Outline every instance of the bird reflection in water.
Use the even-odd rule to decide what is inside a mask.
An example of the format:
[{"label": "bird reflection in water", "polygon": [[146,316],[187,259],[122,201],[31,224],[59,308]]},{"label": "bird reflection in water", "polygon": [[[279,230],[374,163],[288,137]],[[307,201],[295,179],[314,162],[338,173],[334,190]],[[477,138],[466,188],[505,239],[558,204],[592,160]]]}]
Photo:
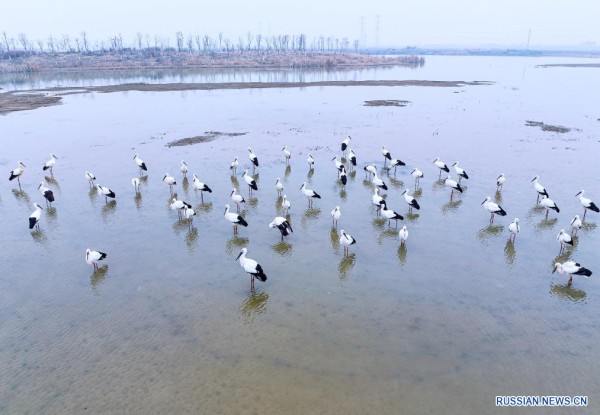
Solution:
[{"label": "bird reflection in water", "polygon": [[88,194],[91,203],[94,207],[96,201],[98,197],[98,192],[96,187],[92,187],[94,188],[91,188]]},{"label": "bird reflection in water", "polygon": [[109,268],[107,264],[103,266],[98,268],[98,270],[94,271],[90,277],[90,286],[92,290],[95,295],[99,295],[98,287],[105,281]]},{"label": "bird reflection in water", "polygon": [[256,197],[252,197],[247,200],[246,205],[247,208],[252,211],[256,211],[256,210],[258,206],[258,198]]},{"label": "bird reflection in water", "polygon": [[183,218],[178,218],[178,220],[177,221],[173,223],[172,227],[175,233],[175,234],[179,236],[181,232],[188,231],[190,230],[190,223],[187,219]]},{"label": "bird reflection in water", "polygon": [[432,189],[434,192],[441,191],[445,191],[446,188],[445,183],[445,179],[441,179],[432,183]]},{"label": "bird reflection in water", "polygon": [[396,189],[403,188],[404,186],[404,185],[403,181],[399,180],[394,177],[388,177],[388,182],[391,186],[392,187]]},{"label": "bird reflection in water", "polygon": [[54,187],[59,195],[61,190],[59,182],[54,178],[49,176],[45,176],[45,181],[49,184]]},{"label": "bird reflection in water", "polygon": [[380,232],[378,240],[378,245],[383,245],[381,244],[385,241],[396,240],[397,242],[398,238],[398,230],[394,228],[387,228]]},{"label": "bird reflection in water", "polygon": [[502,194],[498,191],[497,191],[494,196],[494,202],[497,204],[501,204],[503,203]]},{"label": "bird reflection in water", "polygon": [[347,176],[351,182],[354,182],[356,177],[356,170],[351,170],[347,175]]},{"label": "bird reflection in water", "polygon": [[142,208],[142,196],[141,192],[137,193],[136,193],[134,197],[134,200],[136,207],[138,210]]},{"label": "bird reflection in water", "polygon": [[287,180],[291,173],[291,167],[292,166],[288,165],[285,170],[284,174],[284,178],[287,183]]},{"label": "bird reflection in water", "polygon": [[303,214],[301,220],[301,226],[305,229],[306,229],[309,223],[315,221],[320,217],[321,213],[321,209],[320,208],[314,209],[316,208],[308,208]]},{"label": "bird reflection in water", "polygon": [[206,202],[196,206],[194,210],[199,213],[206,214],[212,213],[211,212],[213,208],[213,202]]},{"label": "bird reflection in water", "polygon": [[561,300],[573,302],[578,303],[585,303],[587,299],[587,295],[585,291],[581,289],[572,287],[572,285],[570,284],[559,285],[551,284],[550,293],[551,295],[560,299]]},{"label": "bird reflection in water", "polygon": [[502,225],[498,225],[490,224],[490,225],[486,227],[481,229],[478,233],[478,238],[481,242],[485,242],[490,239],[500,236],[504,230],[504,226]]},{"label": "bird reflection in water", "polygon": [[542,221],[535,225],[534,230],[536,233],[540,233],[545,231],[549,231],[553,229],[556,225],[558,221],[558,218],[554,217],[556,218],[547,219],[543,219]]},{"label": "bird reflection in water", "polygon": [[339,276],[340,281],[344,281],[352,270],[355,264],[356,260],[356,254],[352,253],[352,254],[342,258],[338,266]]},{"label": "bird reflection in water", "polygon": [[239,186],[239,182],[236,176],[233,175],[229,178],[231,179],[231,183],[233,186],[234,187],[238,189],[240,188]]},{"label": "bird reflection in water", "polygon": [[257,317],[267,312],[267,307],[269,295],[265,292],[259,292],[253,291],[247,296],[239,308],[242,316],[244,320],[244,324],[248,325],[252,325]]},{"label": "bird reflection in water", "polygon": [[195,228],[190,229],[186,235],[185,237],[185,241],[188,248],[188,252],[191,254],[193,253],[197,245],[198,238],[199,232],[198,233],[198,228],[194,227]]},{"label": "bird reflection in water", "polygon": [[45,214],[47,221],[48,225],[53,228],[56,228],[57,222],[57,210],[55,207],[51,206],[45,209]]},{"label": "bird reflection in water", "polygon": [[111,200],[111,201],[103,205],[101,210],[101,214],[102,218],[106,220],[114,214],[116,210],[117,204],[116,200]]},{"label": "bird reflection in water", "polygon": [[249,242],[249,238],[245,237],[240,237],[236,235],[226,241],[226,253],[230,256],[232,256],[235,251],[236,256],[239,253],[240,249],[246,246]]},{"label": "bird reflection in water", "polygon": [[406,213],[404,217],[404,221],[412,224],[417,223],[420,216],[418,213]]},{"label": "bird reflection in water", "polygon": [[347,193],[345,189],[346,188],[342,188],[339,192],[339,196],[341,200],[341,201],[345,202],[347,199]]},{"label": "bird reflection in water", "polygon": [[285,256],[290,254],[293,246],[289,243],[285,241],[281,241],[278,243],[270,246],[271,249],[278,254],[282,256]]},{"label": "bird reflection in water", "polygon": [[568,250],[558,254],[552,261],[551,264],[552,268],[557,263],[563,263],[568,261],[571,260],[572,254],[573,254],[573,250]]},{"label": "bird reflection in water", "polygon": [[336,254],[339,254],[339,247],[340,249],[339,240],[339,235],[336,229],[332,228],[330,232],[330,241],[333,249]]},{"label": "bird reflection in water", "polygon": [[457,200],[452,200],[445,204],[441,206],[441,211],[444,216],[445,216],[449,213],[456,212],[461,205],[462,205],[463,201],[459,199],[455,199]]},{"label": "bird reflection in water", "polygon": [[374,230],[381,230],[385,228],[386,222],[387,222],[385,218],[373,218],[371,222],[372,226],[373,226]]},{"label": "bird reflection in water", "polygon": [[311,180],[314,174],[314,169],[310,169],[308,173],[307,174],[307,183],[310,184],[312,183],[312,180]]},{"label": "bird reflection in water", "polygon": [[16,199],[19,204],[28,206],[32,203],[30,203],[30,199],[28,193],[23,190],[12,189],[12,192]]},{"label": "bird reflection in water", "polygon": [[182,186],[185,196],[189,198],[189,182],[187,177],[184,177],[182,181]]},{"label": "bird reflection in water", "polygon": [[367,180],[363,180],[363,182],[362,182],[364,187],[372,191],[374,188],[374,186],[371,181]]},{"label": "bird reflection in water", "polygon": [[31,235],[34,241],[43,245],[45,245],[47,241],[47,238],[43,230],[39,229],[34,231],[33,232],[32,230]]},{"label": "bird reflection in water", "polygon": [[400,244],[398,248],[397,253],[398,259],[401,265],[405,265],[406,264],[407,248],[406,244]]},{"label": "bird reflection in water", "polygon": [[516,251],[514,243],[509,239],[506,244],[505,247],[504,251],[505,255],[506,263],[511,269],[514,265],[514,263],[516,256]]},{"label": "bird reflection in water", "polygon": [[414,190],[412,195],[415,199],[419,199],[422,196],[423,190],[422,188],[417,188],[419,189]]}]

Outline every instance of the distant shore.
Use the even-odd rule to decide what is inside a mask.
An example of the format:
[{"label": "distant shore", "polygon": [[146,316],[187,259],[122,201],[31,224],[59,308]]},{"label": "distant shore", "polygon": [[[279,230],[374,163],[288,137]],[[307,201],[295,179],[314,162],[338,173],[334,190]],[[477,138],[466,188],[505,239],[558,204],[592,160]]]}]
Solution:
[{"label": "distant shore", "polygon": [[243,53],[223,52],[165,52],[127,51],[122,53],[117,52],[67,53],[44,53],[20,54],[0,60],[0,73],[30,73],[56,71],[66,72],[71,71],[126,70],[158,69],[207,68],[322,68],[384,66],[422,66],[425,62],[424,58],[417,56],[398,56],[390,57],[350,52],[335,52],[291,51],[267,53],[247,50]]},{"label": "distant shore", "polygon": [[181,83],[151,84],[143,83],[80,87],[60,87],[12,91],[0,93],[0,115],[17,111],[28,110],[61,104],[62,96],[91,93],[108,93],[134,91],[145,92],[170,92],[200,90],[264,89],[284,88],[331,87],[375,86],[400,87],[410,86],[433,87],[454,87],[492,85],[492,82],[478,81],[469,82],[465,81],[438,81],[416,80],[369,80],[365,81],[329,81],[307,82],[245,82],[223,83]]}]

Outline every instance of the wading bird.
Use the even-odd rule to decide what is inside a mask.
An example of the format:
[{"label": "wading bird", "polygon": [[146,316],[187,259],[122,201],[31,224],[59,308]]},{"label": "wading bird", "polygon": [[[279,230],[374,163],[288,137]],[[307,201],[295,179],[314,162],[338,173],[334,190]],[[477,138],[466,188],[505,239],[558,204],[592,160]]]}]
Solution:
[{"label": "wading bird", "polygon": [[493,223],[494,219],[494,215],[505,216],[506,216],[506,213],[502,207],[497,204],[493,202],[491,202],[491,197],[487,196],[485,199],[482,203],[483,206],[485,210],[491,213],[490,222]]},{"label": "wading bird", "polygon": [[264,283],[267,279],[267,276],[264,272],[262,268],[256,261],[246,257],[247,249],[245,247],[241,249],[240,253],[236,259],[237,260],[239,259],[240,266],[244,269],[245,272],[250,275],[251,281],[251,291],[254,291],[254,280],[255,278]]},{"label": "wading bird", "polygon": [[385,165],[387,160],[392,160],[392,158],[390,152],[384,147],[386,146],[382,146],[381,151],[384,157],[384,167]]},{"label": "wading bird", "polygon": [[497,191],[500,191],[503,187],[503,185],[506,179],[504,173],[501,173],[498,177],[496,181],[497,181]]},{"label": "wading bird", "polygon": [[20,180],[20,176],[25,172],[26,166],[20,161],[18,162],[19,166],[19,167],[11,171],[9,178],[9,182],[17,178],[19,184],[19,188],[21,188]]},{"label": "wading bird", "polygon": [[461,193],[463,193],[463,190],[461,186],[455,181],[451,179],[450,175],[448,175],[444,182],[445,186],[452,188],[451,195],[450,201],[451,199],[452,201],[454,189],[460,192]]},{"label": "wading bird", "polygon": [[379,195],[379,191],[380,191],[378,187],[376,187],[374,193],[372,197],[372,201],[373,205],[377,206],[377,216],[379,216],[381,209],[386,207],[386,202],[384,198],[380,196]]},{"label": "wading bird", "polygon": [[332,212],[331,211],[332,221],[332,226],[333,226],[337,227],[338,221],[341,216],[341,212],[339,206],[336,206]]},{"label": "wading bird", "polygon": [[197,214],[193,209],[193,208],[186,206],[184,211],[184,215],[187,220],[188,220],[189,224],[189,228],[192,229],[193,227],[193,217],[197,215]]},{"label": "wading bird", "polygon": [[396,228],[398,220],[403,220],[404,218],[403,216],[396,212],[390,209],[388,211],[387,207],[388,206],[384,204],[381,209],[381,213],[384,218],[388,219],[388,226],[391,226],[391,220],[395,220],[396,222]]},{"label": "wading bird", "polygon": [[179,200],[174,197],[171,204],[170,205],[171,210],[177,210],[178,216],[180,220],[182,217],[182,211],[186,209],[187,208],[192,208],[192,206],[188,203],[184,201],[180,200]]},{"label": "wading bird", "polygon": [[376,186],[384,190],[388,190],[388,188],[384,181],[379,178],[378,177],[377,173],[375,170],[374,176],[372,180],[372,183]]},{"label": "wading bird", "polygon": [[349,143],[350,139],[351,141],[351,136],[349,135],[346,136],[348,137],[344,140],[343,141],[341,145],[341,151],[344,152],[345,152],[348,147]]},{"label": "wading bird", "polygon": [[140,175],[141,175],[145,174],[142,172],[147,171],[147,167],[144,161],[138,157],[138,156],[137,152],[134,157],[134,160],[139,169]]},{"label": "wading bird", "polygon": [[169,173],[166,173],[164,176],[162,181],[170,187],[170,191],[172,195],[173,190],[173,186],[177,184],[175,178],[169,175]]},{"label": "wading bird", "polygon": [[285,195],[283,195],[282,203],[281,205],[284,211],[288,214],[291,207],[291,204],[287,198],[287,196]]},{"label": "wading bird", "polygon": [[212,189],[209,186],[202,182],[201,183],[195,174],[193,176],[193,189],[196,191],[200,191],[201,195],[201,203],[203,203],[203,193],[205,192],[212,193]]},{"label": "wading bird", "polygon": [[393,168],[394,169],[394,173],[396,174],[396,170],[398,166],[405,166],[405,163],[402,161],[398,159],[393,159],[390,161],[390,165],[386,168],[388,169],[388,173],[389,175],[389,171]]},{"label": "wading bird", "polygon": [[339,178],[343,186],[345,187],[347,183],[347,174],[344,166],[342,166],[342,168],[340,171]]},{"label": "wading bird", "polygon": [[132,184],[135,190],[136,194],[139,193],[140,184],[140,180],[137,178],[133,178],[132,180]]},{"label": "wading bird", "polygon": [[183,177],[186,177],[188,171],[188,167],[185,161],[183,159],[181,162],[182,164],[180,168],[181,173],[182,171]]},{"label": "wading bird", "polygon": [[280,196],[281,196],[283,188],[283,184],[281,183],[280,178],[277,178],[276,184],[275,187],[277,191],[277,195]]},{"label": "wading bird", "polygon": [[313,169],[314,167],[314,160],[310,153],[308,155],[307,161],[309,165],[309,170]]},{"label": "wading bird", "polygon": [[352,166],[356,166],[357,164],[357,160],[356,155],[352,149],[349,150],[348,158]]},{"label": "wading bird", "polygon": [[453,165],[455,171],[459,178],[459,184],[462,178],[469,179],[469,177],[467,173],[463,169],[458,166],[459,162],[457,160]]},{"label": "wading bird", "polygon": [[259,162],[257,157],[252,151],[250,147],[248,147],[249,155],[248,155],[253,165],[253,169],[259,166]]},{"label": "wading bird", "polygon": [[569,245],[573,246],[573,241],[570,235],[563,230],[562,228],[557,236],[557,241],[559,242],[560,246],[560,252],[561,252],[566,249],[566,246]]},{"label": "wading bird", "polygon": [[321,196],[314,191],[306,188],[306,182],[304,182],[300,188],[302,192],[308,199],[309,203],[309,207],[312,207],[313,201],[314,198],[321,199]]},{"label": "wading bird", "polygon": [[411,173],[411,177],[412,175],[415,179],[415,185],[416,187],[419,183],[421,178],[425,177],[424,176],[423,172],[421,171],[417,168],[415,168]]},{"label": "wading bird", "polygon": [[540,198],[540,196],[544,196],[549,197],[549,195],[544,187],[538,182],[540,176],[536,175],[532,180],[533,183],[534,181],[534,188],[538,194],[537,198],[537,202],[539,202]]},{"label": "wading bird", "polygon": [[237,234],[237,226],[240,225],[247,227],[248,225],[244,218],[239,215],[240,214],[230,212],[230,207],[227,203],[225,206],[224,218],[233,226],[234,234],[234,235]]},{"label": "wading bird", "polygon": [[30,215],[29,220],[29,229],[32,229],[37,226],[38,231],[40,229],[39,224],[41,217],[41,212],[42,208],[39,204],[35,203],[34,204],[34,208],[35,208],[34,212]]},{"label": "wading bird", "polygon": [[433,162],[440,171],[439,176],[440,179],[441,177],[441,172],[443,171],[449,173],[450,171],[446,164],[443,162],[438,158],[436,158]]},{"label": "wading bird", "polygon": [[50,156],[51,156],[50,160],[49,160],[45,163],[43,167],[43,171],[50,170],[51,176],[53,176],[53,166],[55,165],[57,158],[54,154],[51,153]]},{"label": "wading bird", "polygon": [[100,186],[102,185],[97,184],[96,186],[98,194],[105,197],[105,203],[106,203],[109,197],[115,200],[116,196],[116,195],[113,191],[106,187]]},{"label": "wading bird", "polygon": [[584,208],[584,213],[583,218],[585,219],[586,214],[588,209],[593,211],[596,212],[600,212],[600,210],[592,200],[584,197],[585,191],[581,190],[578,194],[574,195],[579,197],[580,202]]},{"label": "wading bird", "polygon": [[338,157],[337,155],[331,160],[334,161],[335,166],[337,171],[338,176],[338,178],[340,173],[343,166],[343,162],[342,164],[339,160],[338,162]]},{"label": "wading bird", "polygon": [[350,245],[356,244],[356,240],[352,236],[348,234],[343,230],[341,230],[340,233],[339,243],[344,249],[344,256],[347,256],[349,253],[349,249]]},{"label": "wading bird", "polygon": [[547,219],[548,215],[550,209],[555,210],[559,214],[560,210],[553,200],[549,199],[548,196],[543,196],[539,202],[540,205],[546,208],[546,217]]},{"label": "wading bird", "polygon": [[254,190],[258,190],[257,184],[255,180],[250,176],[247,174],[248,170],[245,170],[242,177],[248,186],[249,188],[249,194],[251,197],[253,189]]},{"label": "wading bird", "polygon": [[574,219],[571,221],[572,235],[576,235],[578,232],[578,231],[582,226],[582,222],[579,216],[580,215],[575,215]]},{"label": "wading bird", "polygon": [[289,150],[288,150],[286,145],[285,144],[282,150],[283,151],[285,156],[286,164],[290,164],[289,163],[291,157],[291,154]]},{"label": "wading bird", "polygon": [[406,244],[407,239],[409,234],[406,226],[402,226],[404,227],[399,231],[399,238],[401,242],[401,245]]},{"label": "wading bird", "polygon": [[235,175],[237,172],[237,168],[239,163],[238,162],[238,157],[235,157],[234,161],[230,164],[230,169]]},{"label": "wading bird", "polygon": [[571,276],[567,284],[572,284],[573,275],[583,276],[588,278],[592,275],[591,271],[581,266],[580,264],[573,261],[567,261],[562,264],[556,263],[554,267],[553,274],[558,270],[560,274]]},{"label": "wading bird", "polygon": [[85,176],[89,183],[90,187],[90,189],[93,188],[94,184],[94,182],[96,179],[95,175],[90,172],[86,171],[85,174]]},{"label": "wading bird", "polygon": [[231,197],[232,201],[236,204],[238,213],[239,213],[240,205],[240,203],[244,203],[246,202],[244,198],[239,194],[236,193],[237,189],[235,188],[233,188],[231,195]]},{"label": "wading bird", "polygon": [[278,228],[281,234],[281,238],[283,242],[285,236],[289,236],[291,231],[293,234],[293,230],[290,224],[287,220],[286,218],[280,217],[275,217],[275,219],[269,224],[269,228]]},{"label": "wading bird", "polygon": [[38,187],[38,188],[46,200],[47,206],[49,202],[50,204],[55,201],[54,195],[51,189],[45,186],[43,181],[42,181]]},{"label": "wading bird", "polygon": [[369,177],[377,172],[377,168],[375,164],[371,164],[373,165],[368,165],[364,167],[364,171],[366,172],[366,176],[365,176],[366,178],[368,173]]},{"label": "wading bird", "polygon": [[409,190],[410,189],[406,189],[403,193],[403,195],[407,204],[409,205],[409,212],[412,212],[413,207],[414,208],[418,210],[420,210],[420,205],[419,205],[417,200],[413,197],[408,194]]},{"label": "wading bird", "polygon": [[94,269],[94,270],[98,270],[98,261],[104,260],[107,256],[107,254],[102,252],[97,251],[93,251],[87,248],[86,253],[86,263],[90,265],[93,265]]},{"label": "wading bird", "polygon": [[514,243],[515,240],[517,235],[520,231],[519,219],[515,217],[515,219],[510,225],[509,223],[510,240]]}]

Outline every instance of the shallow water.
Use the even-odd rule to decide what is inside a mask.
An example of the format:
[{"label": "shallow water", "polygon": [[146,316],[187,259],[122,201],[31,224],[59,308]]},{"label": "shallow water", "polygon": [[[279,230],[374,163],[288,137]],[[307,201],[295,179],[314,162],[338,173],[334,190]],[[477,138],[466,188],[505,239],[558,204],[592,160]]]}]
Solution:
[{"label": "shallow water", "polygon": [[[536,64],[581,60],[506,58],[431,58],[423,68],[366,72],[357,79],[380,79],[487,80],[497,84],[459,88],[385,87],[90,94],[65,97],[63,105],[0,117],[3,145],[0,164],[8,174],[20,158],[27,166],[21,188],[5,179],[0,182],[1,257],[4,271],[0,274],[0,413],[11,413],[324,413],[496,414],[507,410],[495,408],[495,395],[588,395],[589,408],[554,409],[559,413],[598,412],[597,375],[600,369],[598,223],[600,215],[590,212],[573,248],[561,256],[555,235],[583,210],[574,195],[581,189],[598,202],[600,191],[596,160],[600,132],[597,70],[584,68],[535,68]],[[389,207],[406,214],[402,190],[415,187],[409,171],[418,166],[425,174],[416,193],[423,209],[403,220],[410,232],[407,247],[400,247],[397,230],[376,217],[371,203],[372,185],[364,180],[363,165],[382,162],[380,145],[408,164],[387,178]],[[258,190],[242,209],[249,224],[236,238],[222,214],[234,184],[247,196],[241,176],[249,144],[259,157]],[[453,196],[437,181],[438,173],[431,162],[438,156],[448,164],[458,160],[470,176],[464,194]],[[348,132],[360,164],[345,190],[338,185],[332,160]],[[169,208],[169,188],[160,181],[167,171],[177,178],[176,194],[196,207],[195,229],[190,231]],[[280,212],[274,184],[280,176],[291,204],[292,236],[282,243],[278,232],[267,225]],[[44,210],[40,231],[31,232],[25,227],[34,202],[44,201],[36,187],[42,179],[56,192],[54,208]],[[234,259],[245,245],[270,278],[250,294],[249,279]],[[167,142],[207,131],[248,132],[241,136],[185,147],[165,148]],[[554,261],[576,260],[596,272],[590,280],[576,278],[569,288],[566,276],[551,274]],[[536,173],[562,211],[545,219],[530,181]],[[329,213],[338,204],[343,214],[338,225],[358,240],[344,259]],[[83,173],[88,170],[117,193],[117,200],[107,204],[89,188]],[[491,224],[480,203],[487,196],[497,199],[509,214]],[[130,182],[138,173],[132,158],[137,151],[150,168],[137,197]],[[86,247],[109,253],[106,262],[96,274],[83,260]],[[397,99],[412,101],[406,108],[363,107],[364,100]],[[578,129],[561,135],[525,125],[529,119]],[[193,172],[213,189],[202,204],[190,185]],[[322,196],[310,211],[298,187],[305,181]],[[59,157],[52,181],[40,169],[52,151]],[[514,245],[508,241],[508,225],[515,216],[521,219],[522,230]],[[503,171],[508,178],[501,194],[495,194],[495,178]],[[237,177],[231,177],[228,164],[237,155],[241,161]],[[280,151],[285,143],[292,152],[291,166],[287,169]],[[188,162],[190,182],[181,181],[180,159]],[[316,170],[310,174],[305,160],[309,151],[316,160]]]}]

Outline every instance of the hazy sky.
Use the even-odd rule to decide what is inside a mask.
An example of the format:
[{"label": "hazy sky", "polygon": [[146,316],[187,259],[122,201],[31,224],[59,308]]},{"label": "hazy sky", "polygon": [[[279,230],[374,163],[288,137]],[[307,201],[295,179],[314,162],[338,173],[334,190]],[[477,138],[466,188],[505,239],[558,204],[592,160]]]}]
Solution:
[{"label": "hazy sky", "polygon": [[130,44],[137,32],[173,37],[178,29],[186,33],[215,35],[220,31],[233,40],[249,31],[266,34],[289,33],[306,33],[310,38],[320,35],[358,39],[361,31],[361,17],[365,17],[365,29],[368,46],[374,46],[376,38],[376,16],[380,15],[379,34],[380,46],[437,45],[525,44],[529,28],[532,28],[531,45],[572,45],[587,41],[600,43],[600,0],[503,0],[499,1],[479,0],[365,0],[303,0],[299,1],[249,0],[100,0],[3,0],[0,10],[0,31],[6,31],[15,37],[20,32],[25,32],[30,39],[45,39],[50,34],[59,35],[67,32],[72,36],[85,30],[92,39],[103,39],[120,32]]}]

